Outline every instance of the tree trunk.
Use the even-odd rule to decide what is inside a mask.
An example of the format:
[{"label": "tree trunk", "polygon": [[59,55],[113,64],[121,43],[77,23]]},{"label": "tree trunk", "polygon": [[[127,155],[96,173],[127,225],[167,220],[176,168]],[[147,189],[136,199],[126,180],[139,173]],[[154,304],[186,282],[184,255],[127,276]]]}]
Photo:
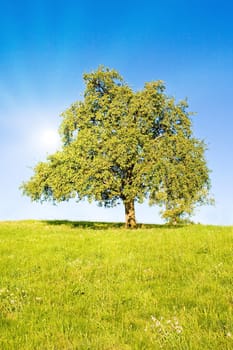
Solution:
[{"label": "tree trunk", "polygon": [[125,208],[125,226],[126,228],[130,228],[132,229],[136,228],[137,224],[136,223],[135,215],[134,200],[129,200],[131,201],[126,201],[124,202]]}]

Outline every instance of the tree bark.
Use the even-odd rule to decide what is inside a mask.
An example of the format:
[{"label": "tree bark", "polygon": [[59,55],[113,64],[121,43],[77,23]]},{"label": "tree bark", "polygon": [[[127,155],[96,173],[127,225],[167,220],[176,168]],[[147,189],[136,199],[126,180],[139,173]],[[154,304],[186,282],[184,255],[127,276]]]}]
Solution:
[{"label": "tree bark", "polygon": [[136,225],[135,213],[134,200],[129,200],[131,201],[126,201],[124,202],[125,208],[125,227],[128,228],[132,229],[136,228],[137,224]]}]

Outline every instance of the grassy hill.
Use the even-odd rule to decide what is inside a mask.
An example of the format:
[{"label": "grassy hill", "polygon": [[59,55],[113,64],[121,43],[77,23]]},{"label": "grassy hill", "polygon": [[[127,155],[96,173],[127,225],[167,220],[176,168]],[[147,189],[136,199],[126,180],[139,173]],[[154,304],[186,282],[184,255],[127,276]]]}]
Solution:
[{"label": "grassy hill", "polygon": [[111,350],[201,349],[233,349],[233,343],[233,227],[221,227],[194,225],[173,228],[164,226],[148,225],[133,231],[125,230],[121,224],[87,223],[80,223],[61,221],[29,221],[25,222],[0,222],[0,350],[24,349]]}]

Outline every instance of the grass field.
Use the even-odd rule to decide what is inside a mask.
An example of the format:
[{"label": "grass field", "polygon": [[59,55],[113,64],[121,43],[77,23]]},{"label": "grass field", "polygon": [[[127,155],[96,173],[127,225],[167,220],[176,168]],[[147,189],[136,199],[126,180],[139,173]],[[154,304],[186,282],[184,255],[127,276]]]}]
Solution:
[{"label": "grass field", "polygon": [[221,227],[194,225],[173,228],[158,226],[150,226],[142,227],[135,231],[126,230],[118,224],[27,221],[29,222],[0,222],[0,350],[6,349],[77,350],[118,350],[183,349],[192,350],[233,349],[233,227]]}]

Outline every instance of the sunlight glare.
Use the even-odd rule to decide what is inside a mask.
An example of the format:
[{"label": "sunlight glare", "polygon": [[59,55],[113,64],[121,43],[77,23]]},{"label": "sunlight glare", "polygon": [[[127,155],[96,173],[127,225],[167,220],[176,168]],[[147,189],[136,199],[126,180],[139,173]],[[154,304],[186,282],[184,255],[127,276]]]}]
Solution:
[{"label": "sunlight glare", "polygon": [[59,135],[57,130],[50,128],[48,128],[41,131],[39,137],[39,141],[40,147],[47,151],[48,152],[54,151],[59,147],[60,141]]}]

